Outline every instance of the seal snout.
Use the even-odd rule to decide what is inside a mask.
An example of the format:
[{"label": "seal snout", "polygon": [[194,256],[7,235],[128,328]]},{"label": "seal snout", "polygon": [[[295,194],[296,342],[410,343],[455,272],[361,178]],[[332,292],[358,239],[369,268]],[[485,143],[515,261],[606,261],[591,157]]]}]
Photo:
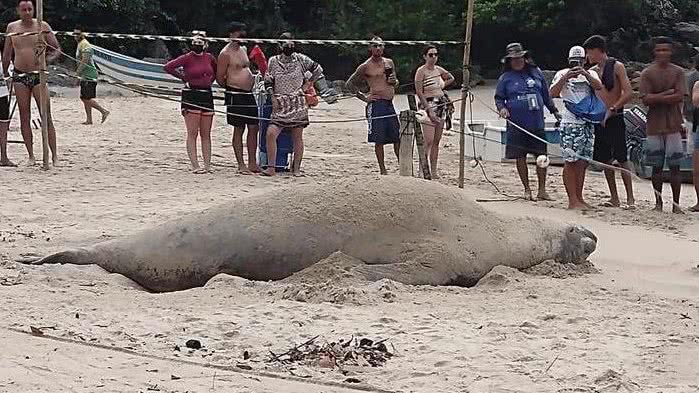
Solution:
[{"label": "seal snout", "polygon": [[565,238],[562,243],[562,247],[560,253],[556,259],[558,262],[565,263],[580,263],[586,261],[589,256],[596,250],[598,240],[597,236],[589,230],[581,226],[574,225],[567,228],[566,231]]}]

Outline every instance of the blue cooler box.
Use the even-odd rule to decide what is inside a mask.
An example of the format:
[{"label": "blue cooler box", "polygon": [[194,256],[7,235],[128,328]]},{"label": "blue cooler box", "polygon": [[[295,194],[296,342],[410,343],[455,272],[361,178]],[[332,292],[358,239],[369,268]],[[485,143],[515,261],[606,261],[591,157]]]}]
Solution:
[{"label": "blue cooler box", "polygon": [[[272,106],[269,100],[258,110],[260,119],[259,148],[258,159],[259,165],[264,168],[268,166],[266,142],[266,137],[269,121],[272,111]],[[277,139],[277,147],[276,170],[279,171],[285,171],[289,170],[289,158],[293,151],[293,145],[291,133],[284,129]]]}]

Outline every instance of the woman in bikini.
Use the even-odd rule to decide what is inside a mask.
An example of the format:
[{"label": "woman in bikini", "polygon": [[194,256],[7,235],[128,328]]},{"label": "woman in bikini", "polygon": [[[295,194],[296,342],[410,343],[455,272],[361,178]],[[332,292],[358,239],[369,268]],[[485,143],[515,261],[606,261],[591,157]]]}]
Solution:
[{"label": "woman in bikini", "polygon": [[[213,122],[214,112],[212,85],[215,80],[217,62],[215,57],[206,51],[208,47],[206,39],[206,33],[195,31],[191,44],[191,51],[167,63],[164,68],[166,72],[187,83],[182,91],[182,112],[187,130],[187,150],[193,172],[198,174],[210,172],[211,152],[211,130]],[[202,151],[204,162],[204,167],[200,169],[197,157],[197,136],[201,136]]]},{"label": "woman in bikini", "polygon": [[418,68],[415,75],[415,83],[416,93],[420,101],[420,109],[424,110],[424,115],[421,120],[424,137],[425,153],[430,164],[432,178],[438,179],[438,165],[439,147],[445,122],[449,101],[444,89],[453,83],[455,79],[452,74],[436,64],[438,60],[438,49],[434,46],[427,46],[423,52],[425,64]]}]

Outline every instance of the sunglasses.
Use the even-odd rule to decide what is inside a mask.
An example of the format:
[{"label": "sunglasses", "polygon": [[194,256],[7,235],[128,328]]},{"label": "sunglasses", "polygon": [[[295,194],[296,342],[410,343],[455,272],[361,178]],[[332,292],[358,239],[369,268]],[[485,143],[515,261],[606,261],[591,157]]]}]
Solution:
[{"label": "sunglasses", "polygon": [[427,56],[431,58],[435,58],[439,56],[439,54],[437,53],[428,53]]},{"label": "sunglasses", "polygon": [[384,45],[382,44],[372,44],[371,47],[373,48],[380,49],[384,48]]}]

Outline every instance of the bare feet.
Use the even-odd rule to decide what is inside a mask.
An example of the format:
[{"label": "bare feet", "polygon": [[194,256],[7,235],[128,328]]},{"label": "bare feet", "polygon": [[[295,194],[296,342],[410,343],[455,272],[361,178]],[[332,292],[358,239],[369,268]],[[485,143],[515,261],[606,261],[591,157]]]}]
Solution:
[{"label": "bare feet", "polygon": [[388,171],[384,169],[382,170],[380,170],[380,174],[383,175],[388,175]]},{"label": "bare feet", "polygon": [[272,177],[276,175],[276,170],[273,168],[267,168],[261,172],[261,175],[264,176]]},{"label": "bare feet", "polygon": [[91,125],[94,123],[91,121],[86,121],[80,124],[84,125]]},{"label": "bare feet", "polygon": [[568,210],[572,210],[585,211],[589,210],[587,206],[585,204],[581,203],[578,203],[574,204],[569,204],[568,209]]},{"label": "bare feet", "polygon": [[438,172],[435,171],[435,172],[431,174],[431,176],[433,180],[437,180],[441,179],[441,177]]},{"label": "bare feet", "polygon": [[61,165],[61,161],[56,157],[54,157],[52,161],[54,167],[60,167]]},{"label": "bare feet", "polygon": [[296,171],[292,172],[292,174],[294,177],[304,177],[305,175],[300,171]]},{"label": "bare feet", "polygon": [[672,211],[675,214],[684,215],[685,213],[681,208],[680,206],[676,205],[674,205]]},{"label": "bare feet", "polygon": [[539,191],[538,195],[537,196],[537,200],[542,201],[554,201],[554,200],[547,192],[543,191]]},{"label": "bare feet", "polygon": [[635,198],[631,197],[628,197],[627,200],[627,206],[630,207],[635,207]]},{"label": "bare feet", "polygon": [[109,116],[110,114],[110,112],[109,111],[105,111],[102,115],[101,124],[104,124]]},{"label": "bare feet", "polygon": [[198,168],[192,172],[194,173],[192,174],[205,174],[209,172],[206,169],[202,168]]},{"label": "bare feet", "polygon": [[689,208],[688,211],[694,213],[695,213],[699,212],[699,203],[696,204],[696,205]]},{"label": "bare feet", "polygon": [[651,210],[657,212],[662,212],[663,210],[663,204],[660,204],[656,203],[655,207]]},{"label": "bare feet", "polygon": [[0,167],[17,167],[17,165],[13,163],[13,162],[8,159],[6,159],[0,161]]},{"label": "bare feet", "polygon": [[602,207],[613,208],[617,208],[621,207],[621,204],[619,200],[617,199],[610,199],[609,201],[605,202],[600,205]]},{"label": "bare feet", "polygon": [[36,165],[36,161],[34,157],[30,157],[27,162],[27,166],[29,166],[31,167]]},{"label": "bare feet", "polygon": [[262,171],[260,167],[257,165],[251,165],[253,166],[249,166],[249,170],[251,173],[258,174]]},{"label": "bare feet", "polygon": [[244,175],[251,175],[252,173],[248,168],[246,165],[239,163],[238,166],[238,173]]},{"label": "bare feet", "polygon": [[526,188],[523,194],[523,199],[529,201],[534,201],[533,194],[531,190],[526,190]]}]

